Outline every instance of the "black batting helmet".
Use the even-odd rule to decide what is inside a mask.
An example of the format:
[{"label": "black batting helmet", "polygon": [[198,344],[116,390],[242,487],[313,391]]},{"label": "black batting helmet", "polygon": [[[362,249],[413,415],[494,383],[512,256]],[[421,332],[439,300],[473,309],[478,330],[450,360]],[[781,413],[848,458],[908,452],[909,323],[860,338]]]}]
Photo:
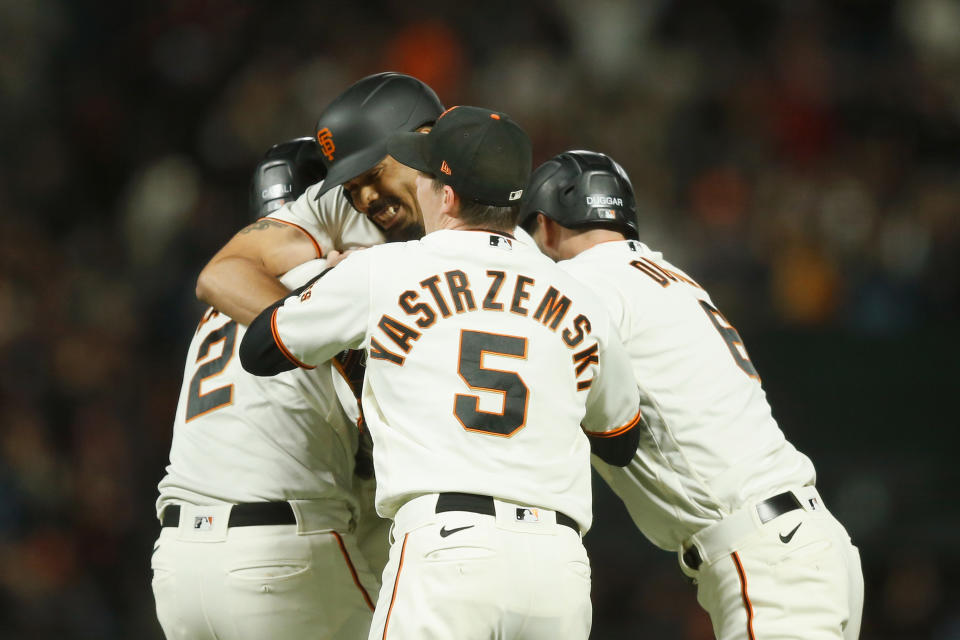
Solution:
[{"label": "black batting helmet", "polygon": [[319,144],[322,160],[327,169],[327,175],[317,197],[328,190],[369,170],[387,155],[387,139],[395,132],[413,131],[422,126],[433,123],[443,112],[444,108],[433,90],[418,79],[394,71],[370,75],[354,84],[332,102],[321,115],[316,125],[316,139]]},{"label": "black batting helmet", "polygon": [[287,202],[295,200],[309,186],[323,179],[326,171],[320,155],[320,150],[315,140],[310,137],[303,137],[273,145],[266,153],[254,172],[251,183],[249,204],[251,216],[256,219],[269,214]]},{"label": "black batting helmet", "polygon": [[574,228],[587,225],[608,227],[624,233],[628,238],[639,239],[636,208],[632,184],[622,167],[608,156],[591,151],[571,150],[555,156],[534,170],[521,200],[519,221],[521,227],[529,228],[539,212],[565,227]]}]

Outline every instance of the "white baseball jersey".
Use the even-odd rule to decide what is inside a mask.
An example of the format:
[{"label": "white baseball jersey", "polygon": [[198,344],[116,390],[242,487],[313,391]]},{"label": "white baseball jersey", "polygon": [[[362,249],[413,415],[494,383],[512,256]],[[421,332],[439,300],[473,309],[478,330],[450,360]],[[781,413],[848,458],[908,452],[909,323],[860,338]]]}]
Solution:
[{"label": "white baseball jersey", "polygon": [[381,230],[353,207],[344,195],[342,186],[338,186],[328,191],[317,201],[316,194],[322,186],[321,182],[307,188],[297,199],[286,204],[270,214],[268,218],[298,227],[310,236],[318,250],[318,257],[323,257],[332,249],[343,251],[353,248],[370,246],[383,243],[385,238]]},{"label": "white baseball jersey", "polygon": [[[246,328],[211,308],[205,313],[190,344],[176,416],[167,474],[159,484],[158,515],[167,503],[208,504],[327,498],[344,499],[350,506],[356,502],[352,492],[354,457],[358,439],[357,428],[341,407],[334,384],[340,373],[329,363],[310,371],[291,371],[272,378],[259,378],[244,371],[235,355]],[[323,269],[322,261],[315,261],[314,273]]]},{"label": "white baseball jersey", "polygon": [[707,292],[688,276],[638,241],[602,242],[559,266],[593,289],[609,311],[627,349],[641,393],[642,410],[646,427],[633,462],[625,468],[612,467],[594,457],[594,466],[624,502],[639,529],[659,547],[676,551],[688,537],[753,499],[769,496],[774,489],[813,484],[816,475],[810,460],[787,441],[774,419],[758,376],[735,329],[714,306]]},{"label": "white baseball jersey", "polygon": [[637,422],[638,397],[627,358],[606,312],[592,294],[535,249],[493,232],[444,230],[431,233],[419,241],[378,246],[350,256],[300,296],[290,298],[273,313],[274,338],[290,359],[302,365],[320,364],[345,347],[367,349],[367,367],[362,396],[364,412],[374,440],[378,512],[391,518],[399,507],[414,496],[434,492],[466,492],[492,496],[567,513],[586,531],[591,523],[589,444],[581,429],[602,434]]},{"label": "white baseball jersey", "polygon": [[[357,434],[354,416],[345,414],[338,401],[337,388],[345,389],[341,374],[331,363],[312,371],[293,371],[268,379],[246,374],[235,355],[246,328],[211,309],[205,314],[189,347],[177,412],[167,474],[159,484],[158,515],[169,502],[199,504],[341,497],[353,506],[352,483]],[[298,199],[285,205],[269,216],[302,229],[312,240],[320,257],[330,252],[383,242],[383,233],[347,202],[340,186],[327,192],[319,201],[314,198],[322,182],[308,188]],[[280,279],[289,288],[300,286],[326,266],[319,260],[299,266]],[[343,395],[348,413],[351,409],[348,393]]]}]

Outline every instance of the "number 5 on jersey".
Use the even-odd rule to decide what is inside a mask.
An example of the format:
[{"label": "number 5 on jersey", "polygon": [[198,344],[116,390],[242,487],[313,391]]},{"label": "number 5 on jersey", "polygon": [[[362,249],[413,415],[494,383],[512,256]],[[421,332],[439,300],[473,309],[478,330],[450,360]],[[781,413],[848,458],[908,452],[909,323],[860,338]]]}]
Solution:
[{"label": "number 5 on jersey", "polygon": [[498,413],[479,410],[479,397],[475,395],[455,394],[454,414],[466,430],[504,437],[509,437],[524,426],[529,396],[529,389],[517,372],[488,368],[484,366],[484,354],[490,354],[521,359],[527,358],[527,338],[467,330],[462,330],[458,368],[459,375],[471,389],[503,394],[503,410]]}]

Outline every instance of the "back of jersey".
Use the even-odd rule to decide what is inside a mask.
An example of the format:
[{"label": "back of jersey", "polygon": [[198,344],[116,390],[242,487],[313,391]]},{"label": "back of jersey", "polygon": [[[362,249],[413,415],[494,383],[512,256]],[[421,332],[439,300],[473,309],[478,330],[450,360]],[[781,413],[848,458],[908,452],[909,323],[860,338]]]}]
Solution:
[{"label": "back of jersey", "polygon": [[209,308],[199,325],[189,347],[175,421],[169,467],[159,486],[158,514],[170,501],[202,504],[333,498],[353,503],[351,488],[357,430],[341,409],[333,385],[333,375],[338,375],[329,364],[310,371],[293,371],[271,378],[259,378],[244,371],[236,355],[245,327]]},{"label": "back of jersey", "polygon": [[[589,444],[582,429],[599,432],[632,422],[637,416],[637,396],[633,381],[611,379],[610,371],[629,372],[623,349],[608,355],[607,345],[618,339],[606,313],[589,292],[534,248],[495,233],[479,231],[438,231],[419,242],[368,249],[372,295],[367,332],[368,360],[363,396],[364,413],[374,437],[379,510],[388,517],[407,500],[419,494],[444,491],[475,493],[564,512],[588,530],[591,520]],[[606,367],[618,355],[623,368]]]},{"label": "back of jersey", "polygon": [[675,549],[691,534],[752,498],[776,488],[809,484],[815,477],[811,461],[788,443],[774,420],[759,378],[739,335],[712,302],[707,292],[688,276],[641,243],[628,241],[600,244],[559,265],[585,283],[590,281],[611,313],[629,354],[641,393],[644,418],[649,429],[631,466],[620,470],[595,460],[595,466],[626,504],[639,528],[655,543],[666,549]]}]

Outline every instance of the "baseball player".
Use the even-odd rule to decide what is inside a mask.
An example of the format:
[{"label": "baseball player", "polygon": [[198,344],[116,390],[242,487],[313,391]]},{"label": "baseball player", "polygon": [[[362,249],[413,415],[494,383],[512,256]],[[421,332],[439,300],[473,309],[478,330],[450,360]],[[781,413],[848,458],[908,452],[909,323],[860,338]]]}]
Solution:
[{"label": "baseball player", "polygon": [[622,499],[638,528],[658,547],[677,552],[683,572],[697,582],[699,602],[710,615],[717,639],[792,638],[854,639],[858,636],[863,602],[863,580],[858,552],[843,527],[831,514],[815,489],[815,472],[810,460],[787,441],[773,418],[757,372],[740,337],[700,284],[639,241],[633,190],[623,169],[607,156],[587,151],[569,151],[553,158],[535,170],[521,204],[521,223],[563,270],[593,288],[613,318],[631,358],[636,381],[640,387],[646,429],[632,462],[623,469],[594,458],[595,468]]},{"label": "baseball player", "polygon": [[[375,553],[379,567],[366,558],[356,532],[362,529],[368,548],[387,547],[386,531],[381,525],[377,543],[372,534],[379,519],[371,511],[368,480],[357,476],[355,461],[361,433],[338,399],[336,384],[349,387],[350,361],[346,357],[310,371],[294,371],[269,379],[247,375],[234,356],[246,327],[212,309],[205,313],[189,347],[166,476],[160,481],[157,512],[163,526],[152,560],[157,615],[167,639],[236,638],[366,638],[385,560],[384,552]],[[319,177],[312,137],[273,146],[256,170],[251,187],[251,210],[256,217],[274,209]],[[284,286],[298,287],[333,261],[314,259],[295,268],[281,278]],[[345,406],[356,411],[356,400],[351,394]]]},{"label": "baseball player", "polygon": [[197,284],[198,298],[241,323],[249,323],[261,309],[290,292],[276,277],[307,260],[324,257],[331,250],[343,251],[389,240],[403,240],[423,235],[421,217],[414,186],[415,172],[387,156],[386,139],[396,131],[411,132],[431,125],[444,108],[431,88],[411,76],[388,72],[369,76],[355,83],[331,103],[317,121],[316,138],[326,175],[323,181],[308,187],[304,194],[240,231],[216,254],[201,272]]},{"label": "baseball player", "polygon": [[639,436],[636,386],[611,322],[590,293],[532,247],[512,240],[519,199],[530,170],[530,139],[504,114],[473,107],[456,107],[446,112],[428,134],[396,134],[388,147],[393,158],[418,170],[416,187],[427,233],[423,240],[383,245],[353,254],[318,281],[264,310],[251,325],[240,346],[241,363],[259,376],[321,363],[344,348],[364,347],[368,360],[361,401],[374,441],[378,512],[394,519],[393,544],[369,639],[586,638],[590,629],[589,564],[580,536],[591,525],[590,449],[612,465],[628,463]]},{"label": "baseball player", "polygon": [[[198,278],[197,297],[240,323],[249,323],[259,310],[290,291],[277,277],[304,261],[375,244],[421,236],[424,231],[415,192],[415,172],[386,155],[386,140],[393,132],[426,130],[445,109],[430,86],[408,75],[386,72],[365,77],[346,89],[319,115],[313,146],[298,140],[290,187],[277,187],[282,181],[271,182],[268,173],[289,171],[265,163],[261,170],[273,192],[250,194],[255,201],[262,201],[263,218],[241,230],[210,261]],[[377,517],[361,517],[357,525],[358,542],[372,565],[382,567],[388,547],[383,541],[383,521]],[[362,369],[354,356],[347,359],[351,369],[334,380],[343,404],[355,422],[360,419],[358,401],[350,399],[361,389]],[[361,490],[371,502],[374,489],[373,479],[363,479]],[[309,184],[301,196],[291,199],[289,192]],[[322,178],[322,183],[309,183],[310,178]]]},{"label": "baseball player", "polygon": [[[354,477],[354,488],[358,503],[355,537],[362,553],[378,577],[386,562],[389,545],[387,540],[389,521],[379,517],[374,508],[375,487],[370,452],[372,445],[368,431],[363,426],[363,418],[360,409],[360,392],[364,370],[361,352],[349,351],[339,355],[329,363],[337,370],[332,379],[341,405],[351,422],[360,428],[359,446]],[[272,213],[288,202],[293,202],[309,187],[325,177],[327,169],[321,159],[320,149],[312,137],[304,137],[274,145],[265,155],[254,174],[250,192],[250,209],[254,217],[259,218]],[[343,255],[333,250],[329,255],[325,266],[330,266]]]}]

